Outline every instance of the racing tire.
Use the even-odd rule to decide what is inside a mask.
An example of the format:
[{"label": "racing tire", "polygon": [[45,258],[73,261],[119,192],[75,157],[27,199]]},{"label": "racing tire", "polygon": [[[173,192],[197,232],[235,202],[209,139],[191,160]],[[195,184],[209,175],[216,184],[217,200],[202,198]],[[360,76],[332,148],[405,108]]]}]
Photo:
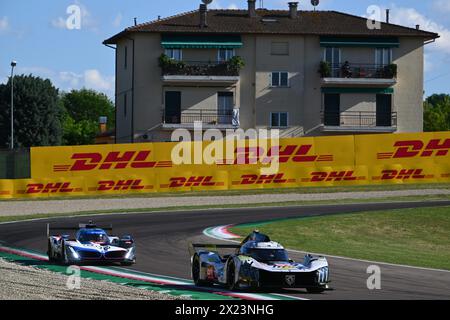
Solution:
[{"label": "racing tire", "polygon": [[65,266],[69,265],[70,263],[70,262],[67,256],[66,248],[64,242],[62,245],[61,252],[60,263]]},{"label": "racing tire", "polygon": [[237,283],[235,282],[236,270],[235,265],[233,261],[230,261],[227,268],[227,288],[231,291],[235,291],[237,288]]},{"label": "racing tire", "polygon": [[309,287],[311,288],[306,288],[307,292],[313,294],[319,294],[324,292],[325,290],[324,288],[318,287]]},{"label": "racing tire", "polygon": [[53,263],[57,261],[56,260],[54,257],[53,252],[50,241],[49,239],[48,244],[48,248],[47,252],[48,258],[49,263]]},{"label": "racing tire", "polygon": [[201,287],[205,287],[212,286],[213,284],[207,281],[201,280],[200,277],[201,268],[200,263],[200,256],[199,258],[198,254],[195,254],[192,261],[192,276],[195,286]]}]

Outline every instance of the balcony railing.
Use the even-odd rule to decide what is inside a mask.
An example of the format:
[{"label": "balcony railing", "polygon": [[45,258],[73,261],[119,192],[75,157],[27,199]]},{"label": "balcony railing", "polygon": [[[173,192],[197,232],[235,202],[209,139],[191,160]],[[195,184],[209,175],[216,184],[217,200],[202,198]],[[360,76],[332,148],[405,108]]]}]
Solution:
[{"label": "balcony railing", "polygon": [[329,64],[329,72],[321,72],[322,78],[342,78],[365,79],[394,79],[397,75],[397,68],[395,64],[384,65],[368,64],[344,64]]},{"label": "balcony railing", "polygon": [[178,62],[175,62],[171,64],[165,65],[162,66],[162,72],[163,76],[226,76],[230,76],[234,77],[239,76],[239,70],[236,69],[230,66],[229,62],[193,61],[182,61]]},{"label": "balcony railing", "polygon": [[199,121],[204,124],[213,125],[232,125],[233,114],[232,110],[226,111],[209,110],[201,109],[194,109],[190,110],[184,110],[178,114],[171,113],[166,110],[163,111],[163,124],[194,124],[194,122]]},{"label": "balcony railing", "polygon": [[397,127],[397,112],[387,113],[383,113],[360,111],[356,111],[354,112],[341,112],[343,113],[323,112],[322,115],[322,122],[324,126],[341,127],[354,127],[363,128],[386,127]]}]

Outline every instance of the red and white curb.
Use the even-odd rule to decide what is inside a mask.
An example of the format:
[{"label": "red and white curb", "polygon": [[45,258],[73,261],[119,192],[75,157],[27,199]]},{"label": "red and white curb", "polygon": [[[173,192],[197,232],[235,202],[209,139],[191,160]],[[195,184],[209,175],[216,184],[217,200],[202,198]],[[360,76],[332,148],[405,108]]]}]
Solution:
[{"label": "red and white curb", "polygon": [[220,240],[232,240],[240,238],[242,238],[238,235],[234,234],[228,230],[235,225],[223,225],[225,226],[220,226],[216,227],[208,228],[203,231],[203,234],[209,237],[214,238]]},{"label": "red and white curb", "polygon": [[[126,270],[121,271],[102,267],[88,266],[80,266],[80,269],[83,270],[95,273],[132,280],[141,281],[161,285],[193,287],[192,281],[187,280],[166,279],[168,278],[151,275],[138,274],[130,272],[126,272]],[[275,297],[265,295],[246,293],[241,293],[229,292],[218,289],[210,288],[212,289],[202,289],[199,291],[203,291],[215,294],[247,300],[280,300]],[[3,252],[29,258],[41,261],[48,261],[48,257],[45,255],[24,250],[1,246],[0,247],[0,251]],[[198,292],[200,289],[195,288]],[[282,296],[279,297],[282,301]]]}]

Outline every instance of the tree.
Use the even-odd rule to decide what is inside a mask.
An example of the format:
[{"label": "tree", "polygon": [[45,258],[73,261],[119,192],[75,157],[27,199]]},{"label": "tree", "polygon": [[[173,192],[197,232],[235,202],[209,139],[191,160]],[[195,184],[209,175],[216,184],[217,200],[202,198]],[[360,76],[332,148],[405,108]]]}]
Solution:
[{"label": "tree", "polygon": [[111,129],[115,127],[115,110],[114,105],[106,95],[92,90],[83,89],[79,90],[72,90],[71,92],[63,94],[61,100],[66,112],[63,122],[64,131],[63,142],[66,145],[80,145],[93,144],[95,137],[99,130],[99,118],[104,116],[108,119],[107,128]]},{"label": "tree", "polygon": [[444,94],[434,94],[426,99],[424,103],[424,131],[428,132],[445,131],[450,131],[450,95]]},{"label": "tree", "polygon": [[[30,75],[20,75],[14,77],[14,141],[15,147],[47,146],[60,145],[62,135],[61,120],[63,109],[59,102],[58,91],[52,84],[50,80]],[[11,127],[10,122],[11,78],[6,85],[0,85],[0,147],[8,147],[10,144],[10,137]]]}]

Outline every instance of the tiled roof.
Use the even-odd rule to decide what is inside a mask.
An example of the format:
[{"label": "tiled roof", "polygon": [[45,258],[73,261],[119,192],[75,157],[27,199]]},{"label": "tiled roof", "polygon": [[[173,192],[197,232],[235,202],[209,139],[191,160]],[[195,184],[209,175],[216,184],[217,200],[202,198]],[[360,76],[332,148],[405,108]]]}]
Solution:
[{"label": "tiled roof", "polygon": [[304,35],[351,36],[401,36],[422,37],[426,39],[432,39],[439,38],[438,34],[397,25],[382,23],[380,29],[371,30],[367,28],[367,20],[361,17],[334,11],[298,11],[298,19],[291,19],[287,10],[273,10],[259,9],[257,18],[249,18],[247,10],[208,10],[208,27],[200,28],[200,18],[198,10],[184,13],[163,19],[142,24],[128,28],[103,43],[112,44],[126,34],[137,32],[170,33],[211,33],[242,34],[271,34]]}]

